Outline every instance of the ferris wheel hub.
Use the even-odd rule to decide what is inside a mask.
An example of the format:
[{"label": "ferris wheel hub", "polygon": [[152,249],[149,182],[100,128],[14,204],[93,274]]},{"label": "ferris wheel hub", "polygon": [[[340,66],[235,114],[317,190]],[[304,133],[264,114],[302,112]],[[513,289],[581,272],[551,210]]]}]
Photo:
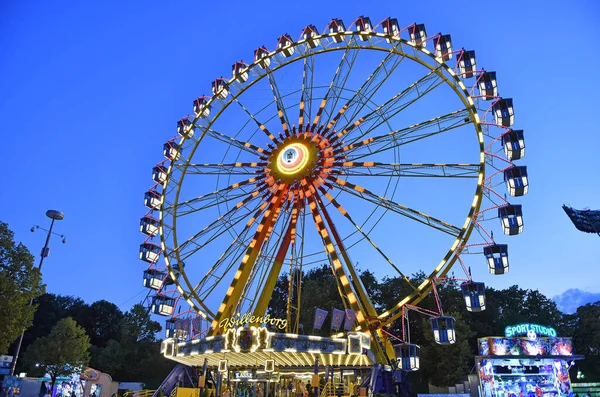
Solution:
[{"label": "ferris wheel hub", "polygon": [[320,151],[319,147],[308,137],[302,134],[293,135],[280,142],[270,155],[268,168],[269,174],[273,176],[278,182],[290,183],[299,182],[306,178],[312,178],[314,169],[316,169]]}]

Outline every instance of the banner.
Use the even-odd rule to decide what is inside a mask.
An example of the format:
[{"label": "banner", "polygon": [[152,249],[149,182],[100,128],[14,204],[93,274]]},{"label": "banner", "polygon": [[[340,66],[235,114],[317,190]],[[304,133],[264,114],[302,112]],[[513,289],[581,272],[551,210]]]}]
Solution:
[{"label": "banner", "polygon": [[328,314],[329,313],[325,310],[319,308],[315,308],[315,312],[313,329],[315,330],[319,330],[321,329]]},{"label": "banner", "polygon": [[192,334],[196,335],[200,333],[202,330],[202,316],[198,315],[192,320]]},{"label": "banner", "polygon": [[353,327],[355,322],[356,322],[357,312],[354,311],[346,308],[345,313],[345,317],[344,330],[349,331],[351,331]]},{"label": "banner", "polygon": [[191,319],[190,318],[187,318],[183,319],[178,319],[175,324],[175,335],[177,339],[184,340],[188,338],[191,323]]},{"label": "banner", "polygon": [[344,318],[345,314],[344,311],[333,308],[332,310],[331,329],[337,331],[341,328]]}]

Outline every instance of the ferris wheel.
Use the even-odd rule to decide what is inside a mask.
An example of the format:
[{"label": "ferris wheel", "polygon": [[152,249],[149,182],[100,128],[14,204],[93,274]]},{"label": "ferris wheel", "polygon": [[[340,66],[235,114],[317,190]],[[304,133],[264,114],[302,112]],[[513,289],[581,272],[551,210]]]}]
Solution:
[{"label": "ferris wheel", "polygon": [[[332,269],[344,307],[357,313],[354,330],[369,333],[374,340],[385,340],[383,327],[404,318],[407,310],[416,310],[430,316],[437,343],[454,343],[453,319],[438,312],[420,310],[417,304],[443,281],[456,263],[465,271],[461,288],[468,311],[485,311],[485,286],[472,279],[471,271],[504,274],[509,269],[507,243],[496,242],[491,228],[499,226],[505,236],[523,232],[522,206],[508,200],[528,193],[527,167],[513,164],[525,155],[523,130],[513,130],[514,116],[512,99],[499,96],[496,73],[480,68],[473,51],[455,47],[449,34],[428,35],[422,23],[401,28],[396,19],[388,18],[376,25],[362,15],[347,27],[338,19],[332,20],[321,34],[312,24],[304,28],[296,41],[287,33],[278,39],[275,48],[258,47],[251,62],[235,61],[230,78],[216,78],[212,83],[212,95],[198,97],[191,105],[190,114],[177,121],[176,134],[163,145],[164,159],[152,169],[154,184],[145,194],[145,204],[150,210],[141,220],[140,230],[148,237],[140,247],[140,258],[150,265],[144,272],[144,286],[157,291],[152,302],[153,313],[168,316],[167,333],[172,336],[181,305],[206,324],[205,335],[219,335],[221,322],[239,312],[265,316],[278,278],[287,273],[296,299],[288,298],[288,332],[298,332],[302,270],[325,263]],[[363,269],[402,280],[404,292],[391,307],[378,310],[361,281],[357,261]],[[394,353],[386,342],[377,351],[381,361],[393,354],[410,357],[410,343]],[[420,268],[428,277],[419,285],[413,285],[408,276]],[[467,263],[465,254],[482,253],[484,259],[474,261]],[[197,337],[203,327],[197,326],[183,337]],[[404,366],[410,369],[415,364],[407,361]]]}]

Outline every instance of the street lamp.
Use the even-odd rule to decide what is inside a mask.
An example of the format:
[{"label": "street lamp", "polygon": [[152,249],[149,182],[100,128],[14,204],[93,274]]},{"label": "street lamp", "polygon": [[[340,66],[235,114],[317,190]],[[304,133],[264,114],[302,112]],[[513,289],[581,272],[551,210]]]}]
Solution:
[{"label": "street lamp", "polygon": [[[52,231],[55,221],[64,219],[64,215],[62,212],[55,210],[46,210],[46,216],[51,219],[51,224],[49,230],[48,230],[37,225],[34,225],[29,231],[34,232],[38,229],[45,231],[47,235],[44,247],[42,248],[40,261],[37,269],[41,272],[42,265],[44,260],[49,254],[49,245],[50,239],[53,234],[58,236],[62,238],[62,243],[66,243],[66,236],[58,234]],[[15,354],[12,362],[10,374],[11,376],[15,374],[14,373],[20,350],[24,335],[25,329],[23,329],[18,341]],[[33,305],[33,299],[30,299],[29,305]]]}]

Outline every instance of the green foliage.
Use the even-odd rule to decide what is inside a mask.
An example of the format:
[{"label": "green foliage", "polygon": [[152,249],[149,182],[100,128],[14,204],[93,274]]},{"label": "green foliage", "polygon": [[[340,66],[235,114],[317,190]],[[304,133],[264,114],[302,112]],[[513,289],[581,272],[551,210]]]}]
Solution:
[{"label": "green foliage", "polygon": [[9,345],[19,337],[24,328],[29,328],[32,324],[36,306],[29,306],[30,301],[41,295],[45,288],[41,283],[41,276],[38,270],[34,266],[34,258],[26,247],[21,242],[17,245],[14,240],[14,234],[5,222],[0,222],[0,325],[0,354],[8,353]]},{"label": "green foliage", "polygon": [[59,321],[53,328],[48,336],[39,338],[32,344],[28,348],[25,354],[25,364],[34,371],[37,368],[51,376],[53,386],[57,377],[70,375],[76,370],[80,371],[88,362],[90,358],[89,350],[91,345],[84,329],[79,326],[72,318],[68,317]]}]

